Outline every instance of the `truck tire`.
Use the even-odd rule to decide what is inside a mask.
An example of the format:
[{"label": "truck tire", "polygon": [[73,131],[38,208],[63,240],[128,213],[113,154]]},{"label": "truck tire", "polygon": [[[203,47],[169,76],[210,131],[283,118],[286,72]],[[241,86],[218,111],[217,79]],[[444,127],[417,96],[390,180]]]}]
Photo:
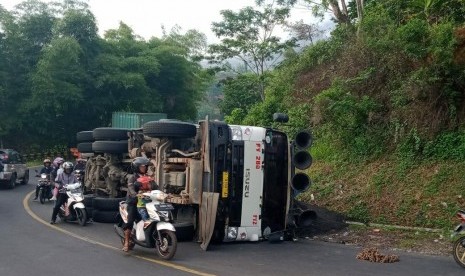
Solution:
[{"label": "truck tire", "polygon": [[120,128],[100,127],[102,128],[97,128],[93,130],[93,138],[97,141],[112,141],[127,140],[128,138],[128,132],[131,130],[124,128]]},{"label": "truck tire", "polygon": [[152,138],[162,137],[185,138],[191,138],[196,136],[197,129],[196,125],[188,123],[175,121],[151,121],[143,125],[143,133],[148,136]]},{"label": "truck tire", "polygon": [[119,212],[117,211],[105,211],[95,210],[95,208],[92,212],[92,219],[94,222],[107,223],[114,223],[118,222]]},{"label": "truck tire", "polygon": [[93,142],[94,140],[93,135],[93,131],[81,131],[76,134],[76,139],[78,143],[81,142]]},{"label": "truck tire", "polygon": [[83,203],[87,209],[88,206],[89,208],[93,208],[93,201],[95,197],[95,195],[91,194],[86,194],[88,195],[84,195]]},{"label": "truck tire", "polygon": [[119,203],[124,200],[126,199],[124,198],[111,198],[95,197],[93,200],[92,206],[94,210],[103,211],[118,211],[119,209]]},{"label": "truck tire", "polygon": [[195,232],[195,228],[193,223],[191,222],[174,222],[173,225],[175,227],[176,231],[176,236],[179,242],[180,241],[192,241],[194,238]]},{"label": "truck tire", "polygon": [[83,142],[78,144],[77,143],[77,148],[80,153],[93,153],[92,148],[92,142]]},{"label": "truck tire", "polygon": [[93,152],[102,153],[117,153],[115,154],[124,153],[128,153],[128,141],[124,140],[125,141],[96,141],[92,143],[92,150]]}]

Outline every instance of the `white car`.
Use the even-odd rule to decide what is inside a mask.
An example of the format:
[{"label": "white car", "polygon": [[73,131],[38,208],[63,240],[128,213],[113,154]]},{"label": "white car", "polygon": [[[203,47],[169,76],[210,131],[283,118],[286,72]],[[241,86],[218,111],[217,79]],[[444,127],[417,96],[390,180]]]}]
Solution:
[{"label": "white car", "polygon": [[12,189],[16,186],[16,182],[19,180],[21,184],[26,185],[29,180],[29,170],[27,167],[25,159],[16,151],[12,149],[0,149],[0,163],[1,161],[0,170],[0,183],[7,186],[8,188]]}]

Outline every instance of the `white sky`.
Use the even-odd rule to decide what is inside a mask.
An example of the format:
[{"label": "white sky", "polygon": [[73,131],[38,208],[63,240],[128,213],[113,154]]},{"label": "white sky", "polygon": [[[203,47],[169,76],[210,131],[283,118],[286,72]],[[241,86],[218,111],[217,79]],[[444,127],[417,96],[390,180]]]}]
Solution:
[{"label": "white sky", "polygon": [[[208,43],[218,42],[211,30],[211,23],[221,21],[220,10],[229,9],[236,11],[246,6],[255,6],[255,0],[87,0],[92,12],[96,17],[100,34],[103,35],[105,30],[118,28],[120,20],[131,27],[136,34],[148,39],[153,36],[161,37],[162,33],[161,28],[163,24],[168,32],[175,24],[180,25],[183,31],[190,29],[196,29],[206,34],[208,39]],[[310,11],[295,9],[293,11],[292,21],[303,19],[307,23],[311,17]],[[14,6],[22,2],[21,0],[2,0],[2,5],[8,10],[12,10]],[[48,2],[52,0],[42,0],[42,2]]]}]

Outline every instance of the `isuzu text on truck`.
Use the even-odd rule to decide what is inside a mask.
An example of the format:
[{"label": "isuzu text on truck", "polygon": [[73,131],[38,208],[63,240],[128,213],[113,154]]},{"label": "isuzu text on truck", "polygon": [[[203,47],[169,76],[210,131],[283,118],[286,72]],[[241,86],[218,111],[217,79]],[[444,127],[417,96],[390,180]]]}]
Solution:
[{"label": "isuzu text on truck", "polygon": [[[229,125],[224,122],[211,121],[206,119],[194,124],[173,120],[152,121],[143,125],[142,129],[97,128],[92,131],[77,133],[78,149],[82,152],[93,152],[87,163],[85,181],[86,191],[94,193],[105,192],[112,197],[125,197],[128,176],[132,173],[130,166],[132,159],[138,156],[147,156],[150,160],[149,173],[162,190],[170,196],[165,200],[175,206],[175,221],[180,225],[192,225],[192,234],[205,250],[211,241],[223,242],[234,241],[282,240],[291,236],[296,227],[308,225],[310,220],[315,216],[314,212],[302,210],[296,206],[295,195],[307,189],[310,184],[310,178],[302,171],[311,166],[312,159],[308,151],[312,141],[310,133],[306,131],[299,132],[292,141],[288,137],[284,132],[269,128],[251,126]],[[275,120],[287,121],[287,116],[281,114],[275,114]],[[93,141],[88,140],[91,132]]]}]

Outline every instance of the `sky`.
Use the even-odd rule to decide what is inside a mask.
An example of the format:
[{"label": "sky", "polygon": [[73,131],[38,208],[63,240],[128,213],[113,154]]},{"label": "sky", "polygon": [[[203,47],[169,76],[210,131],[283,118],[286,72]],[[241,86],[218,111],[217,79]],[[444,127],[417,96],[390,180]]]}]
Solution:
[{"label": "sky", "polygon": [[[255,0],[86,0],[97,20],[100,35],[103,35],[105,30],[118,28],[120,20],[122,21],[133,29],[136,34],[148,39],[153,36],[162,37],[162,31],[161,27],[163,24],[168,31],[177,24],[185,31],[191,29],[195,29],[205,34],[209,44],[219,42],[211,31],[211,26],[212,22],[219,22],[222,18],[219,11],[226,9],[237,11],[246,6],[255,6]],[[293,9],[291,21],[297,21],[303,18],[306,23],[311,16],[310,11],[306,11],[301,9]],[[14,6],[22,2],[21,0],[2,0],[2,5],[8,10],[12,10]],[[286,36],[283,32],[277,36]],[[41,0],[47,2],[51,0]]]}]

